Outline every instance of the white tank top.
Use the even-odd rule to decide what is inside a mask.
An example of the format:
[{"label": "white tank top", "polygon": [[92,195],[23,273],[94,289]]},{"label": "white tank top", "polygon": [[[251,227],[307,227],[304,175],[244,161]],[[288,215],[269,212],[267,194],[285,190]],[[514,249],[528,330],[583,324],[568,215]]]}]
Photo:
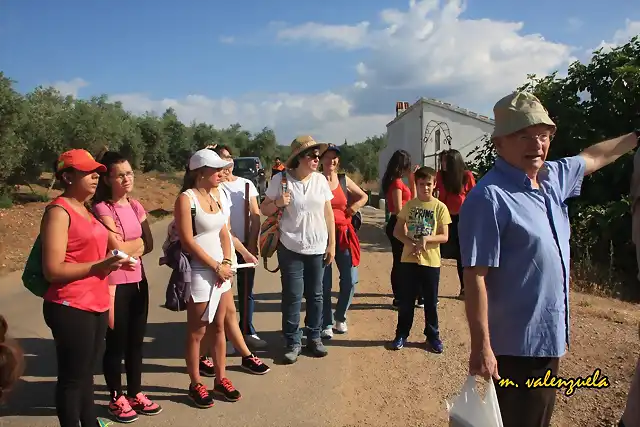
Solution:
[{"label": "white tank top", "polygon": [[[195,205],[196,212],[194,221],[195,223],[195,234],[194,239],[199,246],[213,259],[219,263],[224,259],[220,238],[220,231],[227,220],[225,215],[220,208],[218,212],[214,214],[203,210],[195,193],[190,189],[184,192],[192,201]],[[204,265],[194,257],[191,261],[191,269],[205,269],[210,270],[209,266]]]}]

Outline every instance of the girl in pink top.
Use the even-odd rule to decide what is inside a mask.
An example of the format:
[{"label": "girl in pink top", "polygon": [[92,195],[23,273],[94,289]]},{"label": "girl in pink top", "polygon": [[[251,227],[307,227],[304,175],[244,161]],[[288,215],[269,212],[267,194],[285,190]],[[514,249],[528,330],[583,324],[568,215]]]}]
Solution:
[{"label": "girl in pink top", "polygon": [[[108,278],[111,298],[111,304],[103,364],[103,372],[111,397],[108,410],[119,422],[132,422],[138,418],[138,414],[153,415],[160,413],[162,409],[158,404],[150,400],[141,390],[142,365],[142,349],[147,321],[149,302],[149,290],[141,257],[153,250],[153,241],[144,208],[137,200],[128,198],[128,194],[133,190],[134,174],[130,164],[123,156],[115,152],[106,152],[101,160],[106,167],[106,172],[102,172],[94,200],[94,210],[104,223],[113,231],[109,233],[108,246],[109,250],[118,249],[137,259],[138,263],[132,271],[118,270],[111,273]],[[124,357],[127,381],[127,393],[125,397],[121,381],[121,364]]]}]

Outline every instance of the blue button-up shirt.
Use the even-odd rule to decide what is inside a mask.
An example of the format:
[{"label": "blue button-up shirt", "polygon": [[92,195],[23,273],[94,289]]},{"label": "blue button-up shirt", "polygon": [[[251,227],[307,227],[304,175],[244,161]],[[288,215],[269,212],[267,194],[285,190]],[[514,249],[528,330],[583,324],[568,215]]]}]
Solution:
[{"label": "blue button-up shirt", "polygon": [[480,266],[490,267],[485,279],[487,290],[489,331],[492,349],[496,355],[544,357],[561,357],[569,344],[569,283],[570,251],[569,247],[570,229],[566,199],[579,195],[586,165],[581,155],[546,162],[538,175],[539,189],[534,189],[525,173],[498,157],[494,166],[468,195],[461,208],[459,220],[459,237],[463,267]]}]

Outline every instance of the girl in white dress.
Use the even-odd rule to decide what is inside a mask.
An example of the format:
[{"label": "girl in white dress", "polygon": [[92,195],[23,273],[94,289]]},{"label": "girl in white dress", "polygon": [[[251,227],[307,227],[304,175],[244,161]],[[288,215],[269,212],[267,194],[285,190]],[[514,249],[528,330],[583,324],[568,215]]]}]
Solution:
[{"label": "girl in white dress", "polygon": [[[229,231],[226,225],[226,218],[219,203],[212,195],[212,190],[221,183],[225,175],[223,169],[231,163],[223,160],[212,151],[206,149],[197,151],[190,159],[188,169],[185,175],[182,191],[175,204],[174,210],[175,222],[183,250],[189,253],[192,273],[189,288],[190,299],[187,308],[187,318],[188,334],[186,352],[186,363],[191,382],[189,389],[189,396],[199,408],[213,407],[214,401],[206,386],[202,384],[199,369],[200,345],[208,327],[212,330],[212,346],[215,350],[216,377],[212,392],[223,396],[226,400],[235,401],[240,400],[240,394],[226,377],[225,366],[226,361],[224,320],[229,304],[233,304],[233,297],[231,293],[232,263],[232,246]],[[192,220],[191,207],[195,207],[195,216]]]}]

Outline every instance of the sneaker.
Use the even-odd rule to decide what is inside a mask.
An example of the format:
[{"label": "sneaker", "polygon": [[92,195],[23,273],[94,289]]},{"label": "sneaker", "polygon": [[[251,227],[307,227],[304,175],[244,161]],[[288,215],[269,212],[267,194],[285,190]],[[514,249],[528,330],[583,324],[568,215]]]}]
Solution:
[{"label": "sneaker", "polygon": [[245,341],[247,345],[254,348],[259,349],[265,348],[267,346],[267,342],[261,339],[257,334],[252,334],[254,335],[246,335],[245,337]]},{"label": "sneaker", "polygon": [[112,399],[110,403],[108,408],[109,412],[113,415],[118,422],[123,423],[130,423],[136,421],[138,417],[137,413],[134,411],[126,397],[124,395],[120,395],[119,397]]},{"label": "sneaker", "polygon": [[248,356],[242,357],[242,362],[241,366],[246,370],[252,374],[261,375],[265,374],[270,371],[270,368],[256,356],[252,354]]},{"label": "sneaker", "polygon": [[425,304],[424,305],[424,300],[422,299],[418,299],[417,302],[416,307],[419,308],[424,308]]},{"label": "sneaker", "polygon": [[229,356],[230,356],[236,353],[236,350],[232,343],[229,341],[227,341],[226,344],[226,355]]},{"label": "sneaker", "polygon": [[443,352],[443,344],[441,340],[437,338],[432,340],[428,340],[427,343],[430,347],[433,352],[439,354]]},{"label": "sneaker", "polygon": [[210,377],[215,377],[215,373],[214,366],[213,362],[207,357],[203,356],[200,358],[199,367],[199,371],[201,376]]},{"label": "sneaker", "polygon": [[333,338],[333,330],[331,326],[328,327],[321,331],[321,338],[324,339],[329,339]]},{"label": "sneaker", "polygon": [[156,415],[162,412],[162,407],[156,403],[150,400],[147,396],[142,393],[138,393],[135,397],[128,397],[127,399],[132,408],[138,413],[149,416]]},{"label": "sneaker", "polygon": [[318,339],[313,339],[307,344],[307,348],[311,353],[314,357],[318,357],[318,358],[327,356],[328,352],[321,339],[317,338]]},{"label": "sneaker", "polygon": [[214,401],[206,387],[203,384],[199,383],[197,384],[189,386],[189,397],[194,403],[198,407],[203,409],[212,407],[214,405]]},{"label": "sneaker", "polygon": [[335,328],[336,332],[340,334],[348,333],[347,332],[348,330],[347,323],[346,321],[342,322],[338,321],[336,321]]},{"label": "sneaker", "polygon": [[284,363],[287,364],[292,364],[296,362],[301,352],[301,345],[297,344],[296,345],[290,346],[286,348],[284,355]]},{"label": "sneaker", "polygon": [[241,397],[240,392],[235,389],[230,381],[226,378],[222,378],[221,380],[216,379],[214,383],[213,393],[222,396],[226,400],[230,402],[234,402],[238,401]]},{"label": "sneaker", "polygon": [[406,338],[402,337],[396,337],[392,343],[392,349],[395,350],[399,350],[403,348],[406,342]]}]

